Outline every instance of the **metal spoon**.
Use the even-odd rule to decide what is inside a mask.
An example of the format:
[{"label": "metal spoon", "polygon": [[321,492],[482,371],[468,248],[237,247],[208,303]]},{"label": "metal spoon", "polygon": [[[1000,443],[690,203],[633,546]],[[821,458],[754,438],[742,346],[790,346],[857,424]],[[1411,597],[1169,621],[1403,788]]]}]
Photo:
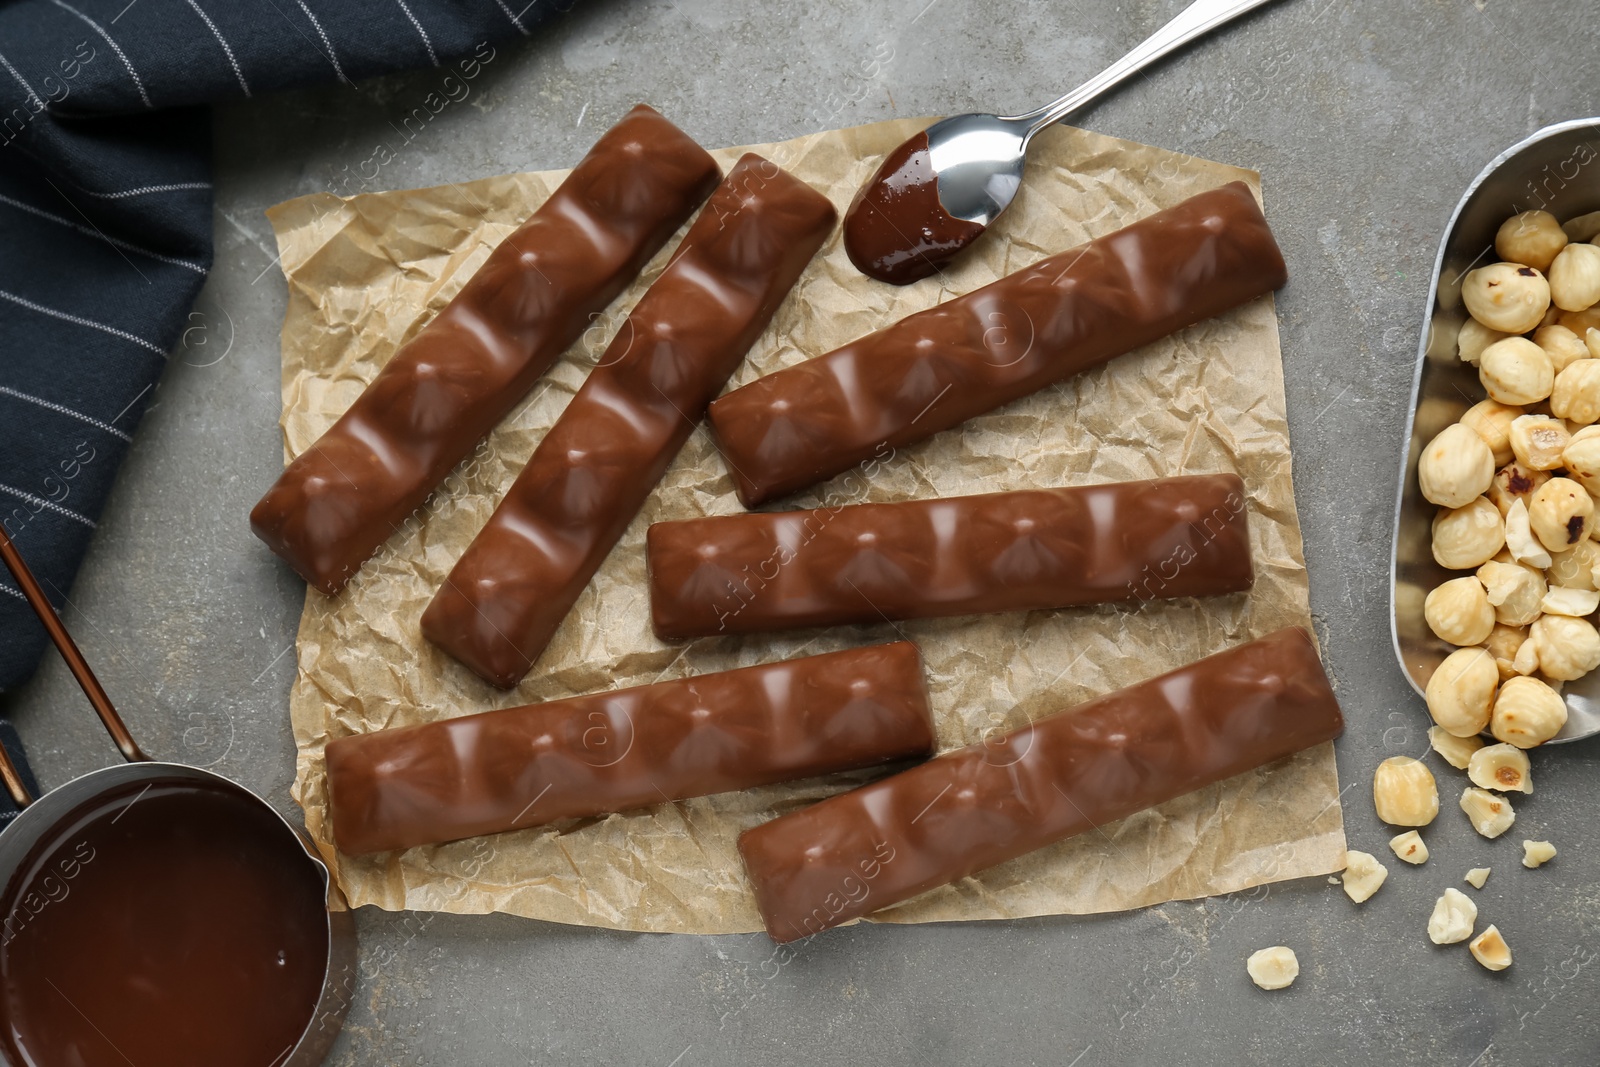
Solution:
[{"label": "metal spoon", "polygon": [[[898,253],[879,247],[866,248],[866,228],[850,258],[867,273],[898,285],[935,272],[942,263],[977,238],[1011,203],[1020,185],[1029,141],[1038,133],[1190,41],[1263,4],[1269,0],[1198,0],[1113,65],[1076,89],[1048,105],[1020,115],[962,114],[939,121],[914,139],[927,137],[926,157],[917,152],[908,167],[906,145],[890,155],[856,200],[876,203],[883,218],[878,221],[877,235],[900,245]],[[936,186],[938,205],[948,217],[974,225],[939,225],[946,220],[909,219],[897,204],[916,202],[906,195],[909,186],[926,181],[929,171]],[[872,270],[873,262],[892,262],[893,271]],[[846,240],[849,245],[852,234],[847,220]]]}]

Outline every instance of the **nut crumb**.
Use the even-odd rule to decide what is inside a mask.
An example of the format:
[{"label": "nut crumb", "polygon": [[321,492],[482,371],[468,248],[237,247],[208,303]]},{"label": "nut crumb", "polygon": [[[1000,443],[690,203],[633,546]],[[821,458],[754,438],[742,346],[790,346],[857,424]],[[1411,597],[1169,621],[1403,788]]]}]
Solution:
[{"label": "nut crumb", "polygon": [[1419,865],[1425,862],[1429,856],[1428,849],[1417,830],[1411,830],[1395,836],[1389,842],[1391,849],[1400,860],[1413,865]]},{"label": "nut crumb", "polygon": [[1482,888],[1491,872],[1491,868],[1474,868],[1468,871],[1464,880],[1477,889]]},{"label": "nut crumb", "polygon": [[1548,841],[1523,840],[1524,851],[1523,866],[1530,869],[1539,867],[1546,863],[1557,855],[1557,849]]},{"label": "nut crumb", "polygon": [[1256,985],[1265,990],[1275,990],[1285,988],[1292,984],[1299,974],[1299,965],[1295,951],[1285,946],[1274,946],[1256,951],[1247,960],[1247,972]]},{"label": "nut crumb", "polygon": [[1343,878],[1344,892],[1356,903],[1363,903],[1378,890],[1387,878],[1388,870],[1371,854],[1349,849],[1346,853],[1346,868]]},{"label": "nut crumb", "polygon": [[1491,925],[1468,944],[1472,954],[1485,968],[1495,971],[1504,970],[1512,964],[1512,957],[1509,947],[1495,925]]}]

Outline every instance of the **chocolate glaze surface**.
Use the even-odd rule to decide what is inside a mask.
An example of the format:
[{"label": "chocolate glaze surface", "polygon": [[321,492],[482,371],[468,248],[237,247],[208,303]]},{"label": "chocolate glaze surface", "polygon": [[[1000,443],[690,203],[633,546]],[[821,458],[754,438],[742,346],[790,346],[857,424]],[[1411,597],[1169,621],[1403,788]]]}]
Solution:
[{"label": "chocolate glaze surface", "polygon": [[941,265],[983,234],[985,226],[951,216],[940,201],[929,155],[927,132],[920,132],[893,150],[873,176],[858,193],[846,215],[843,233],[845,249],[852,263],[865,275],[896,285],[904,285],[937,272]]},{"label": "chocolate glaze surface", "polygon": [[709,408],[712,425],[741,500],[749,507],[814,484],[1197,322],[1270,292],[1287,280],[1283,258],[1248,186],[1236,182],[1211,190],[1076,249],[1053,256],[961,297],[916,314],[825,355],[763,377],[714,401]]},{"label": "chocolate glaze surface", "polygon": [[337,739],[325,748],[334,839],[345,852],[366,853],[448,841],[579,817],[598,816],[676,800],[929,755],[934,739],[919,653],[909,641],[886,644]]},{"label": "chocolate glaze surface", "polygon": [[862,916],[942,885],[1333,738],[1342,730],[1342,716],[1308,633],[1292,627],[1040,720],[983,744],[947,753],[916,767],[753,828],[738,842],[768,931],[777,942],[791,941]]},{"label": "chocolate glaze surface", "polygon": [[251,513],[252,531],[312,584],[327,594],[337,592],[485,434],[503,418],[562,351],[569,347],[711,191],[721,174],[711,156],[655,111],[641,104],[603,135],[569,176],[519,229],[505,239],[448,305],[418,335],[400,349],[340,419],[308,450],[292,462]]},{"label": "chocolate glaze surface", "polygon": [[691,227],[669,265],[640,300],[596,365],[422,615],[422,633],[485,679],[503,687],[514,686],[531,667],[719,392],[831,230],[836,216],[828,199],[759,156],[749,153],[734,167]]},{"label": "chocolate glaze surface", "polygon": [[128,1063],[184,1067],[267,1067],[280,1062],[312,1020],[327,968],[329,948],[324,888],[290,831],[256,800],[189,779],[131,785],[101,796],[67,817],[34,847],[5,891],[5,922],[0,928],[0,1040],[11,1062],[42,1067],[127,1067]]},{"label": "chocolate glaze surface", "polygon": [[651,609],[656,633],[666,639],[813,626],[1056,608],[1113,601],[1217,595],[1247,590],[1253,581],[1245,488],[1236,475],[1223,474],[786,512],[746,514],[657,523],[648,532]]}]

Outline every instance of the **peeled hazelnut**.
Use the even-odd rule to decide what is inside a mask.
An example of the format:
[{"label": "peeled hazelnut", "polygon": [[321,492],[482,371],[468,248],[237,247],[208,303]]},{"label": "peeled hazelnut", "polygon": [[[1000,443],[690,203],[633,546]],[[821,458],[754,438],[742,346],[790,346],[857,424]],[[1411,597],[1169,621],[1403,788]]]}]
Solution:
[{"label": "peeled hazelnut", "polygon": [[[1503,516],[1508,513],[1512,504],[1520,499],[1526,502],[1539,487],[1552,476],[1549,471],[1537,470],[1513,462],[1500,467],[1486,495]],[[1595,429],[1600,433],[1600,428]]]},{"label": "peeled hazelnut", "polygon": [[1441,509],[1432,523],[1432,550],[1435,561],[1448,570],[1472,570],[1491,559],[1505,545],[1506,526],[1496,507],[1485,498],[1479,497],[1463,507],[1456,509]]},{"label": "peeled hazelnut", "polygon": [[1483,400],[1471,408],[1461,417],[1461,424],[1473,430],[1490,449],[1494,464],[1498,469],[1511,461],[1514,454],[1511,448],[1509,434],[1512,421],[1524,413],[1522,408],[1502,404],[1493,400]]},{"label": "peeled hazelnut", "polygon": [[1482,888],[1491,872],[1491,868],[1473,868],[1468,871],[1464,879],[1476,889]]},{"label": "peeled hazelnut", "polygon": [[1418,473],[1421,490],[1425,498],[1438,505],[1455,508],[1464,506],[1487,491],[1495,475],[1492,447],[1472,428],[1459,422],[1447,427],[1425,447],[1419,460]]},{"label": "peeled hazelnut", "polygon": [[1263,990],[1275,990],[1289,987],[1298,976],[1299,968],[1297,957],[1293,950],[1284,946],[1275,946],[1256,951],[1247,959],[1247,972],[1254,983]]},{"label": "peeled hazelnut", "polygon": [[1565,247],[1556,256],[1549,269],[1548,288],[1551,302],[1565,311],[1578,312],[1594,306],[1600,299],[1600,246],[1586,243],[1573,243]]},{"label": "peeled hazelnut", "polygon": [[1527,639],[1527,628],[1497,623],[1483,644],[1486,650],[1494,657],[1501,682],[1508,680],[1517,673],[1514,666],[1515,656]]},{"label": "peeled hazelnut", "polygon": [[1504,404],[1524,406],[1539,402],[1550,395],[1554,382],[1554,367],[1548,355],[1537,345],[1523,337],[1510,336],[1489,346],[1481,353],[1478,364],[1480,381],[1491,398]]},{"label": "peeled hazelnut", "polygon": [[1364,902],[1377,892],[1387,878],[1388,870],[1372,854],[1348,849],[1346,853],[1346,867],[1342,879],[1344,890],[1351,900],[1358,904]]},{"label": "peeled hazelnut", "polygon": [[1546,614],[1581,618],[1594,614],[1600,607],[1600,591],[1557,587],[1549,590],[1541,602],[1541,609]]},{"label": "peeled hazelnut", "polygon": [[1439,809],[1439,801],[1435,780],[1425,764],[1411,757],[1397,756],[1383,760],[1375,770],[1373,789],[1376,811],[1381,821],[1398,826],[1425,826],[1435,818]]},{"label": "peeled hazelnut", "polygon": [[1600,420],[1600,359],[1591,358],[1576,361],[1557,373],[1550,401],[1552,413],[1558,417],[1581,426],[1586,426]]},{"label": "peeled hazelnut", "polygon": [[1595,510],[1594,502],[1587,490],[1574,480],[1555,476],[1536,491],[1527,506],[1531,530],[1551,553],[1565,551],[1588,537]]},{"label": "peeled hazelnut", "polygon": [[1569,240],[1574,242],[1591,241],[1595,236],[1600,235],[1600,210],[1575,217],[1562,224],[1563,232],[1568,236]]},{"label": "peeled hazelnut", "polygon": [[1476,365],[1484,349],[1495,342],[1512,335],[1490,329],[1469,316],[1461,326],[1456,337],[1458,355],[1461,361]]},{"label": "peeled hazelnut", "polygon": [[1502,260],[1530,266],[1542,271],[1548,270],[1552,261],[1568,243],[1568,236],[1553,216],[1547,212],[1539,210],[1529,210],[1505,220],[1497,232],[1494,243],[1495,250]]},{"label": "peeled hazelnut", "polygon": [[1505,832],[1515,822],[1515,816],[1508,799],[1474,787],[1468,787],[1463,793],[1460,802],[1461,809],[1466,813],[1474,828],[1480,835],[1492,839]]},{"label": "peeled hazelnut", "polygon": [[[1600,545],[1591,539],[1584,539],[1565,551],[1551,553],[1551,564],[1546,570],[1546,581],[1552,589],[1556,588],[1589,591],[1595,588],[1594,578],[1596,565],[1600,563]],[[1558,612],[1565,615],[1572,612]]]},{"label": "peeled hazelnut", "polygon": [[1558,323],[1539,327],[1534,333],[1532,339],[1548,355],[1557,374],[1577,361],[1591,358],[1593,354],[1580,335]]},{"label": "peeled hazelnut", "polygon": [[[1478,568],[1477,577],[1486,590],[1485,599],[1492,609],[1496,621],[1504,627],[1522,627],[1530,624],[1540,615],[1540,604],[1547,590],[1546,579],[1539,570],[1516,562],[1504,563],[1492,560]],[[1503,634],[1500,639],[1501,649],[1491,648],[1497,659],[1511,660],[1522,639],[1519,634],[1515,645],[1510,645],[1511,637]],[[1501,657],[1502,650],[1508,653]]]},{"label": "peeled hazelnut", "polygon": [[1587,330],[1593,328],[1600,328],[1600,305],[1580,311],[1563,311],[1558,315],[1557,324],[1565,327],[1580,337],[1585,337]]},{"label": "peeled hazelnut", "polygon": [[1591,623],[1583,619],[1557,615],[1543,615],[1530,626],[1530,636],[1538,655],[1540,671],[1551,678],[1566,681],[1576,680],[1600,665],[1600,634]]},{"label": "peeled hazelnut", "polygon": [[1496,739],[1525,749],[1537,746],[1554,737],[1566,723],[1567,712],[1564,700],[1553,688],[1542,680],[1530,677],[1519,677],[1508,680],[1496,695],[1491,715],[1490,732]]},{"label": "peeled hazelnut", "polygon": [[1425,692],[1426,704],[1433,719],[1443,731],[1458,737],[1468,737],[1478,734],[1488,725],[1499,680],[1499,673],[1492,656],[1484,649],[1461,648],[1453,652],[1442,661],[1428,681]]},{"label": "peeled hazelnut", "polygon": [[[1548,551],[1533,533],[1527,505],[1521,498],[1514,500],[1504,516],[1503,533],[1505,546],[1516,561],[1540,569],[1550,567],[1551,557]],[[1453,539],[1448,544],[1457,552],[1455,559],[1469,554],[1467,543],[1477,546],[1488,544],[1488,533],[1477,534],[1477,540],[1470,540],[1457,531],[1452,530]],[[1436,515],[1434,531],[1434,555],[1438,561],[1439,549],[1438,545],[1440,517]]]},{"label": "peeled hazelnut", "polygon": [[1523,840],[1524,851],[1523,866],[1530,869],[1539,867],[1553,858],[1557,855],[1557,850],[1549,841],[1541,841]]},{"label": "peeled hazelnut", "polygon": [[[1518,649],[1513,658],[1512,664],[1513,670],[1516,675],[1526,676],[1534,674],[1539,668],[1537,647],[1531,640],[1526,640]],[[1503,682],[1511,680],[1503,678]]]},{"label": "peeled hazelnut", "polygon": [[1475,939],[1469,943],[1469,949],[1476,960],[1487,969],[1494,971],[1504,970],[1512,964],[1511,951],[1496,926],[1491,924]]},{"label": "peeled hazelnut", "polygon": [[1459,737],[1450,733],[1438,725],[1429,728],[1428,735],[1431,747],[1452,766],[1458,769],[1466,769],[1470,763],[1470,758],[1473,753],[1484,746],[1483,740],[1476,734],[1466,737]]},{"label": "peeled hazelnut", "polygon": [[[1563,453],[1563,464],[1569,477],[1583,485],[1593,494],[1600,491],[1600,426],[1591,426],[1580,430],[1573,435]],[[1491,495],[1495,490],[1492,484]]]},{"label": "peeled hazelnut", "polygon": [[1469,576],[1446,581],[1427,595],[1424,611],[1426,620],[1435,634],[1448,643],[1459,646],[1476,645],[1486,640],[1495,625],[1495,611],[1489,602],[1483,584],[1475,577]]},{"label": "peeled hazelnut", "polygon": [[1528,757],[1523,750],[1507,743],[1496,743],[1479,749],[1473,753],[1468,765],[1468,775],[1473,784],[1482,788],[1504,792],[1517,791],[1527,794],[1532,794],[1530,765]]},{"label": "peeled hazelnut", "polygon": [[1526,468],[1543,471],[1559,468],[1562,462],[1562,453],[1572,436],[1563,422],[1547,415],[1525,414],[1514,419],[1508,432],[1508,442],[1519,465]]},{"label": "peeled hazelnut", "polygon": [[1409,830],[1392,838],[1389,842],[1391,849],[1401,861],[1414,865],[1420,865],[1428,859],[1429,853],[1426,845],[1417,830]]},{"label": "peeled hazelnut", "polygon": [[1591,358],[1600,358],[1600,329],[1591,326],[1585,331],[1584,339],[1585,347]]},{"label": "peeled hazelnut", "polygon": [[1458,943],[1470,938],[1477,916],[1477,907],[1471,899],[1454,888],[1448,888],[1437,900],[1427,927],[1430,940],[1437,945]]},{"label": "peeled hazelnut", "polygon": [[1550,288],[1544,276],[1533,267],[1512,263],[1502,262],[1472,270],[1462,282],[1461,298],[1472,317],[1492,329],[1511,334],[1525,334],[1538,326],[1550,302]]}]

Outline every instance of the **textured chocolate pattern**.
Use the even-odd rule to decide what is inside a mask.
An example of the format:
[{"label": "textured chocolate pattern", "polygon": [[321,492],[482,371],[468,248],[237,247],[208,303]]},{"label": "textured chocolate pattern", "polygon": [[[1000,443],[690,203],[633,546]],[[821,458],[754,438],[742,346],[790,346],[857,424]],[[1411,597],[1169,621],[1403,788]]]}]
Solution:
[{"label": "textured chocolate pattern", "polygon": [[336,593],[462,459],[510,410],[548,367],[627,284],[715,186],[720,172],[710,155],[655,111],[641,104],[608,131],[527,222],[502,242],[444,310],[396,354],[340,419],[310,448],[292,462],[250,514],[253,532],[313,585],[327,593]]},{"label": "textured chocolate pattern", "polygon": [[709,417],[741,499],[748,507],[791,493],[978,415],[1281,287],[1287,278],[1283,257],[1248,187],[1235,181],[1093,241],[1035,264],[961,297],[914,315],[834,351],[757,380],[714,401]]},{"label": "textured chocolate pattern", "polygon": [[1343,730],[1341,713],[1308,633],[1291,627],[1043,719],[992,741],[959,750],[746,831],[739,843],[768,932],[778,942],[794,940],[851,920],[1066,838],[1215,783],[1337,736]]},{"label": "textured chocolate pattern", "polygon": [[513,687],[531,667],[671,462],[832,229],[836,214],[826,198],[765,159],[749,153],[734,167],[688,232],[670,264],[640,300],[596,366],[503,498],[491,519],[462,556],[422,617],[423,633],[489,682]]}]

